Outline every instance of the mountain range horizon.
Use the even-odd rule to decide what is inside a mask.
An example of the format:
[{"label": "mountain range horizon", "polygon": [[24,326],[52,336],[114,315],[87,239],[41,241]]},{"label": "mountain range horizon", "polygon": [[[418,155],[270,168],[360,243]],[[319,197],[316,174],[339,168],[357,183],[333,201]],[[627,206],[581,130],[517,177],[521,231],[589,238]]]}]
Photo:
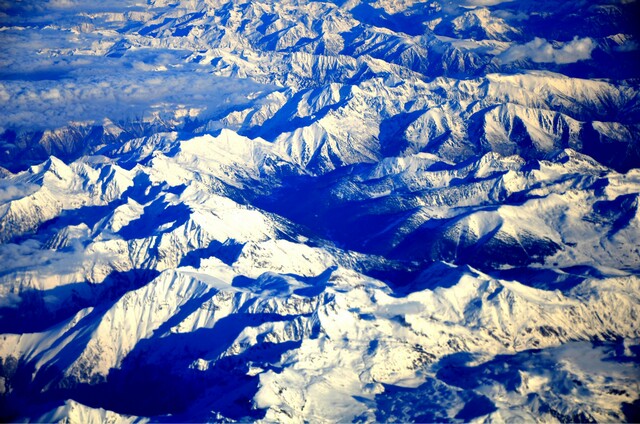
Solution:
[{"label": "mountain range horizon", "polygon": [[637,0],[560,1],[556,0],[280,0],[108,0],[91,4],[76,0],[0,2],[0,422],[637,422],[640,418],[640,53]]}]

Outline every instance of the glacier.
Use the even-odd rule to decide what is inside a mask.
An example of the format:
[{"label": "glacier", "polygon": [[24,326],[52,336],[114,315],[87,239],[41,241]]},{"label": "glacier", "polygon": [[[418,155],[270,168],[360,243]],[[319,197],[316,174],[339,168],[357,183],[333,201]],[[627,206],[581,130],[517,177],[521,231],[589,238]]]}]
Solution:
[{"label": "glacier", "polygon": [[78,0],[0,2],[0,421],[13,422],[635,422],[640,420],[640,56],[637,0],[558,1],[274,0],[112,0],[87,4]]}]

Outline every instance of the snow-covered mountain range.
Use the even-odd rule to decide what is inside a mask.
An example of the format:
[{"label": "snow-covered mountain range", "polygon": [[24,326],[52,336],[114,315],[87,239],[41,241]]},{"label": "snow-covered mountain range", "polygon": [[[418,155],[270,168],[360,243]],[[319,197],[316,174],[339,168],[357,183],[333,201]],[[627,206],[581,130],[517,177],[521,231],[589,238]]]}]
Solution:
[{"label": "snow-covered mountain range", "polygon": [[529,422],[638,421],[640,416],[640,53],[636,26],[637,0],[560,1],[270,0],[111,0],[94,4],[72,0],[0,2],[0,420],[6,421],[129,422],[251,421],[280,422]]}]

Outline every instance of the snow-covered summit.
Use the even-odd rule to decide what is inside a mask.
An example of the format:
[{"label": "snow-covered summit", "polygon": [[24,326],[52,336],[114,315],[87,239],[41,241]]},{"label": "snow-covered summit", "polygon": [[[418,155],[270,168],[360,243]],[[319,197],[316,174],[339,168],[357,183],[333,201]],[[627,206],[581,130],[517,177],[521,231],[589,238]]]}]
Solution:
[{"label": "snow-covered summit", "polygon": [[70,1],[0,3],[0,346],[0,421],[130,422],[253,421],[274,422],[594,422],[637,421],[640,294],[640,138],[637,2],[489,1],[115,0],[93,3]]}]

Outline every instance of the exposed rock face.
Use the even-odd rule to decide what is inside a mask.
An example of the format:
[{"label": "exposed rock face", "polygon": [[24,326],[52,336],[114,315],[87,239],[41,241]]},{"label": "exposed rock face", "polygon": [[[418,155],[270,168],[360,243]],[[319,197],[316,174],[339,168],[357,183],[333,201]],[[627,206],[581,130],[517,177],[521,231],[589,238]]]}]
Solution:
[{"label": "exposed rock face", "polygon": [[640,176],[637,2],[491,1],[442,2],[394,1],[111,1],[98,5],[63,2],[0,5],[3,42],[0,109],[0,420],[87,422],[264,420],[270,422],[612,421],[633,421],[638,409],[638,340],[640,336]]}]

